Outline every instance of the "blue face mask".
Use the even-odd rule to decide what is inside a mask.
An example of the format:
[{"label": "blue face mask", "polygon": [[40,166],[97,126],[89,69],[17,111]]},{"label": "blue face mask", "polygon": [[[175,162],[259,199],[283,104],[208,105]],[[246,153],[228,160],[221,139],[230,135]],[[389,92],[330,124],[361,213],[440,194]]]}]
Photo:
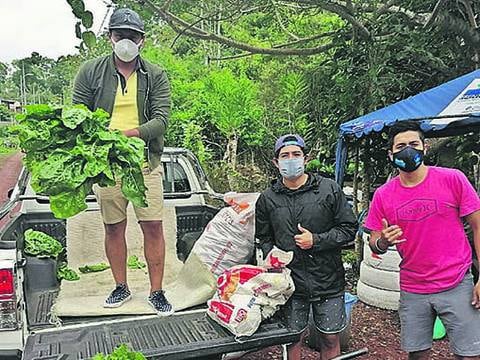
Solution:
[{"label": "blue face mask", "polygon": [[288,180],[293,180],[299,177],[304,174],[304,158],[302,157],[300,158],[295,158],[282,160],[278,160],[279,171],[282,176]]}]

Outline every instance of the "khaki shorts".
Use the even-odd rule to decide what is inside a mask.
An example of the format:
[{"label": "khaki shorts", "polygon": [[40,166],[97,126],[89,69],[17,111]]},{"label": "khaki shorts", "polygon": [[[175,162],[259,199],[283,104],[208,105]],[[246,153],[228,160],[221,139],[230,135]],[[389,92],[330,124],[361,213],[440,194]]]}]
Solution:
[{"label": "khaki shorts", "polygon": [[[144,169],[144,179],[147,189],[146,194],[146,198],[148,206],[144,208],[133,206],[138,221],[161,221],[163,213],[163,188],[161,166],[159,166],[153,170]],[[127,206],[129,202],[124,196],[122,192],[120,182],[116,186],[110,187],[101,187],[96,184],[93,187],[93,191],[99,204],[104,224],[115,224],[124,221],[127,217]]]}]

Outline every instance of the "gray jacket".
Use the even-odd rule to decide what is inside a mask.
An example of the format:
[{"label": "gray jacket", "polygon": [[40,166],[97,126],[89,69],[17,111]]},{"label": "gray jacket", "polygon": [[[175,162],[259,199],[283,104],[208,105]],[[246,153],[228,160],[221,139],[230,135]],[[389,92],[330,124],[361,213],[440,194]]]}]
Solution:
[{"label": "gray jacket", "polygon": [[[153,169],[160,165],[164,144],[164,139],[171,106],[169,81],[165,72],[157,66],[139,58],[137,75],[138,79],[137,94],[138,114],[140,124],[139,128],[140,138],[146,142],[148,150],[146,153],[150,168]],[[74,104],[84,104],[92,111],[101,108],[111,114],[113,110],[118,84],[120,80],[120,76],[116,69],[113,54],[107,56],[94,59],[86,62],[80,69],[75,79],[72,99]]]}]

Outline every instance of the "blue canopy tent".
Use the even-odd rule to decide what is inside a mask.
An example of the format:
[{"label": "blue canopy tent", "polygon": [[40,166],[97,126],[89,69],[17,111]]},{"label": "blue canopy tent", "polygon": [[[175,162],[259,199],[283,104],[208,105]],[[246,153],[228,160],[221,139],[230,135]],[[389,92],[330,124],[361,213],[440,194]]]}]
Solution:
[{"label": "blue canopy tent", "polygon": [[480,129],[480,70],[476,70],[446,83],[406,99],[340,125],[339,134],[336,151],[336,160],[335,179],[339,184],[343,184],[347,154],[347,143],[366,136],[374,132],[380,132],[398,121],[413,120],[419,121],[427,137],[440,137],[464,133]]}]

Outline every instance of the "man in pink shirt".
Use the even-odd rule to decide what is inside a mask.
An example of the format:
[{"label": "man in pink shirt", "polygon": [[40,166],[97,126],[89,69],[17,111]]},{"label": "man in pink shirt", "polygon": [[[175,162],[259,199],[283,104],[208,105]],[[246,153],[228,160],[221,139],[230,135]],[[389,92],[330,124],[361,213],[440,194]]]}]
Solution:
[{"label": "man in pink shirt", "polygon": [[437,314],[445,325],[452,350],[458,359],[480,359],[480,280],[475,286],[470,271],[472,260],[472,251],[463,228],[462,217],[467,220],[474,232],[474,245],[477,257],[480,257],[480,200],[474,189],[462,172],[458,170],[423,165],[423,158],[425,149],[424,136],[418,123],[404,120],[391,127],[388,155],[393,165],[398,168],[400,174],[379,188],[374,195],[365,224],[366,228],[371,230],[370,247],[377,254],[384,254],[390,246],[395,245],[402,259],[400,266],[400,300],[401,338],[402,348],[409,353],[409,359],[428,359],[431,346],[434,321]]}]

